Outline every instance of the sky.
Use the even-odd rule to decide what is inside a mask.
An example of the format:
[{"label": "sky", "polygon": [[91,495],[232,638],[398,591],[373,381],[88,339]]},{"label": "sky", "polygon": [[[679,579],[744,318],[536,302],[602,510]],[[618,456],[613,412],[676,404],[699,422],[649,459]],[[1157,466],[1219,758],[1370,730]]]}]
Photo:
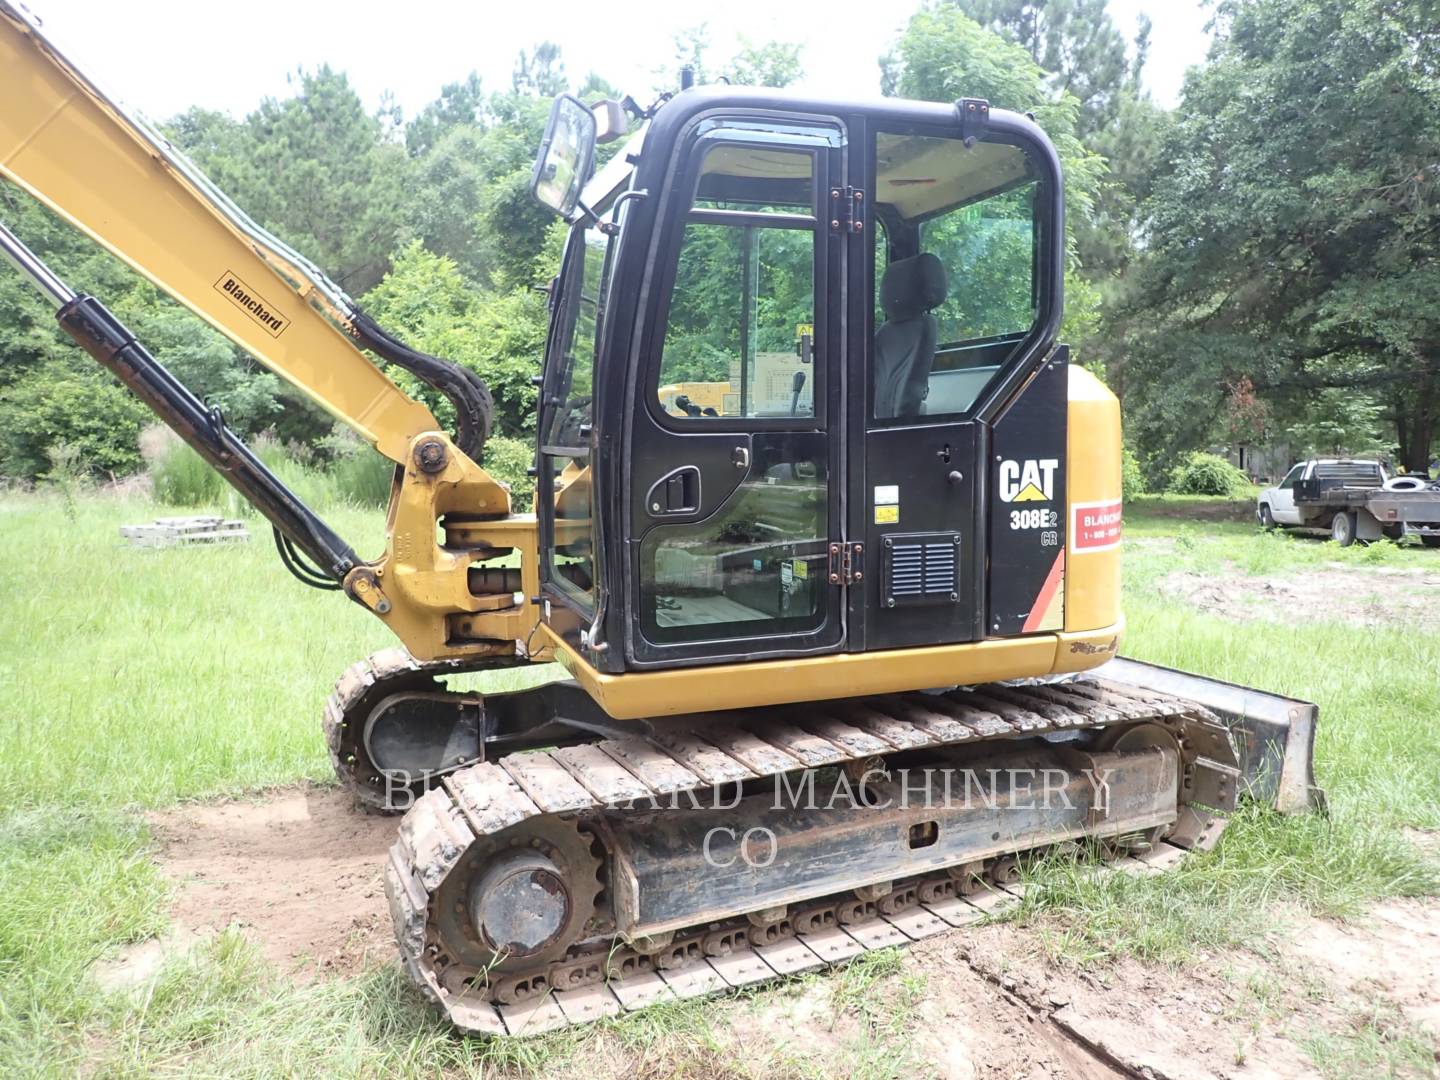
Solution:
[{"label": "sky", "polygon": [[[705,21],[711,37],[714,63],[734,53],[741,34],[753,41],[802,41],[803,88],[823,94],[854,97],[878,94],[878,58],[902,29],[913,8],[906,2],[849,3],[841,7],[804,0],[731,0],[701,8],[670,0],[613,0],[602,4],[547,0],[534,4],[480,0],[347,0],[343,3],[317,3],[312,0],[248,0],[243,4],[201,3],[193,0],[23,0],[67,54],[113,96],[152,119],[164,119],[193,105],[244,116],[264,97],[289,95],[294,71],[326,63],[345,72],[368,105],[377,107],[388,90],[408,118],[436,97],[442,86],[478,70],[484,88],[506,88],[518,52],[546,39],[559,43],[566,70],[577,81],[592,70],[643,102],[676,70],[674,33]],[[1138,15],[1147,13],[1154,24],[1146,82],[1155,100],[1168,107],[1176,102],[1186,67],[1204,60],[1208,15],[1199,0],[1110,0],[1111,11],[1122,32],[1132,37]]]}]

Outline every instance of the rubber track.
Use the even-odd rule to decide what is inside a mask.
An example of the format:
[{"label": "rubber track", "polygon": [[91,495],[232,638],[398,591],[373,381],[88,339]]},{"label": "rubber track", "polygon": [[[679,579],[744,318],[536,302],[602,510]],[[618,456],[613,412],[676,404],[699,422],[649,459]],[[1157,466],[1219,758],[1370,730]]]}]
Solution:
[{"label": "rubber track", "polygon": [[[442,987],[436,963],[440,948],[429,936],[429,915],[434,893],[471,844],[543,815],[572,815],[645,798],[918,748],[1003,740],[1059,730],[1168,719],[1183,723],[1182,798],[1196,791],[1233,792],[1238,776],[1230,734],[1214,716],[1192,702],[1085,677],[1071,682],[1020,687],[989,685],[945,695],[909,694],[781,708],[754,729],[699,718],[691,729],[671,728],[552,751],[526,751],[459,770],[417,800],[402,820],[385,869],[385,884],[404,967],[416,985],[464,1031],[487,1034],[532,1034],[644,1007],[665,997],[696,997],[847,961],[864,951],[899,945],[978,920],[1009,898],[1010,889],[919,904],[910,898],[896,915],[876,914],[865,922],[800,933],[761,947],[739,940],[728,955],[699,959],[674,968],[644,970],[573,989],[548,988],[531,1001],[496,1005],[478,988],[452,993]],[[1175,844],[1164,843],[1142,858],[1121,860],[1129,869],[1155,869],[1214,842],[1224,819],[1187,804]]]}]

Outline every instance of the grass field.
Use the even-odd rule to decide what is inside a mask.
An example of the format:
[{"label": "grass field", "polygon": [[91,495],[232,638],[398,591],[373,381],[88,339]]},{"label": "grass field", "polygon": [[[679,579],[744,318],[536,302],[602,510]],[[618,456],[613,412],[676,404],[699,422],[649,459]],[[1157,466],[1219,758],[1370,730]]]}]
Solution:
[{"label": "grass field", "polygon": [[[0,1075],[422,1075],[575,1068],[607,1056],[633,1054],[635,1075],[810,1075],[822,1070],[802,1052],[755,1051],[736,1061],[719,1034],[738,1012],[770,1008],[783,988],[719,1006],[679,1006],[576,1032],[523,1042],[453,1039],[388,964],[355,978],[296,985],[278,973],[238,934],[224,934],[135,993],[105,993],[89,975],[95,961],[116,947],[165,930],[168,888],[152,858],[143,809],[308,780],[329,782],[317,711],[337,674],[351,661],[390,642],[382,625],[342,599],[305,589],[287,576],[261,528],[248,548],[140,550],[119,546],[116,527],[165,513],[139,499],[0,495],[0,593],[8,601],[0,625],[0,756],[8,779],[0,840]],[[1440,830],[1440,772],[1436,762],[1440,634],[1407,625],[1369,627],[1319,619],[1289,623],[1225,620],[1167,598],[1159,583],[1179,569],[1217,576],[1301,574],[1324,565],[1440,571],[1440,553],[1385,544],[1344,550],[1228,521],[1182,521],[1171,507],[1142,507],[1130,514],[1126,564],[1129,655],[1314,700],[1322,706],[1316,769],[1330,799],[1330,815],[1283,819],[1259,809],[1240,813],[1217,850],[1162,878],[1084,877],[1061,865],[1039,867],[1020,916],[1064,963],[1104,964],[1123,954],[1183,965],[1200,949],[1256,943],[1277,917],[1296,910],[1346,916],[1377,897],[1436,893],[1440,871],[1404,838],[1406,829]],[[847,1056],[855,1076],[917,1075],[904,1018],[918,991],[881,958],[848,969],[830,1000],[862,1021]],[[379,547],[380,514],[337,508],[329,516],[363,554]]]}]

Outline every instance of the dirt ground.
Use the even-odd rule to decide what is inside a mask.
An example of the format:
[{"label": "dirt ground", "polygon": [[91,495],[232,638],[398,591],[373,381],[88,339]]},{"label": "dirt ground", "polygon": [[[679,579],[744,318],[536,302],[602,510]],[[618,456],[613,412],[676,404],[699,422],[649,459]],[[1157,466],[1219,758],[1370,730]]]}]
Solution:
[{"label": "dirt ground", "polygon": [[1219,574],[1184,571],[1173,572],[1160,581],[1161,592],[1215,615],[1243,621],[1257,619],[1285,623],[1327,620],[1368,627],[1404,625],[1422,629],[1440,629],[1440,570],[1380,567],[1352,567],[1332,563],[1294,575],[1248,576],[1239,572]]},{"label": "dirt ground", "polygon": [[307,787],[283,791],[261,799],[183,806],[150,816],[164,872],[179,886],[171,916],[177,927],[204,936],[236,925],[250,932],[270,960],[303,979],[321,973],[347,975],[392,957],[395,948],[381,880],[384,858],[395,836],[397,819],[363,812],[341,791]]},{"label": "dirt ground", "polygon": [[[1298,916],[1261,951],[1211,957],[1179,971],[1127,960],[1094,973],[1057,967],[1044,958],[1036,929],[997,925],[948,932],[911,948],[887,993],[916,985],[914,1049],[938,1075],[955,1077],[1196,1078],[1292,1078],[1320,1076],[1305,1049],[1306,1041],[1354,1030],[1356,1016],[1393,1012],[1440,1045],[1440,901],[1390,901],[1350,925]],[[341,792],[303,787],[256,799],[178,808],[151,816],[162,866],[177,886],[172,914],[176,929],[168,942],[139,946],[128,961],[132,969],[148,969],[162,952],[234,925],[244,929],[274,962],[300,979],[346,975],[389,961],[394,952],[379,872],[396,820],[360,813]],[[848,1026],[874,1021],[852,1015],[837,1024],[829,998],[836,975],[761,999],[761,1024],[738,1008],[730,1023],[738,1054],[756,1031],[789,1031],[823,1008],[828,1023],[807,1025],[817,1041],[816,1052],[843,1047]],[[628,1072],[617,1060],[615,1076]]]}]

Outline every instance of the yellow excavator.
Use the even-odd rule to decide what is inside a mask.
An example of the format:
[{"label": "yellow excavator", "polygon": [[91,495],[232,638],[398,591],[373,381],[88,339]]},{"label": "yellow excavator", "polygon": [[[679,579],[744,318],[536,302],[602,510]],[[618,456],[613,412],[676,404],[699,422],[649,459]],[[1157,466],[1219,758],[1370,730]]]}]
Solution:
[{"label": "yellow excavator", "polygon": [[[0,171],[355,430],[395,465],[383,556],[364,561],[94,297],[75,293],[0,222],[0,250],[54,307],[59,326],[219,471],[273,525],[280,559],[305,584],[343,592],[386,624],[401,642],[345,671],[323,713],[335,773],[362,804],[405,813],[383,874],[403,966],[459,1029],[487,1033],[535,1031],[817,967],[964,922],[1014,884],[1021,859],[1091,844],[1111,858],[1157,861],[1212,844],[1241,795],[1293,812],[1314,806],[1312,705],[1120,658],[1121,431],[1117,400],[1058,343],[1065,247],[1060,161],[1033,120],[981,101],[823,100],[769,89],[685,86],[651,106],[557,98],[535,164],[532,193],[569,225],[540,373],[534,516],[513,513],[510,492],[479,465],[491,420],[490,394],[475,372],[412,349],[377,325],[315,265],[250,219],[162,137],[87,79],[21,7],[0,0]],[[555,661],[567,676],[532,689],[490,695],[447,689],[449,675]],[[407,370],[454,404],[453,432],[390,380],[389,370]],[[625,140],[600,169],[597,146]]]}]

